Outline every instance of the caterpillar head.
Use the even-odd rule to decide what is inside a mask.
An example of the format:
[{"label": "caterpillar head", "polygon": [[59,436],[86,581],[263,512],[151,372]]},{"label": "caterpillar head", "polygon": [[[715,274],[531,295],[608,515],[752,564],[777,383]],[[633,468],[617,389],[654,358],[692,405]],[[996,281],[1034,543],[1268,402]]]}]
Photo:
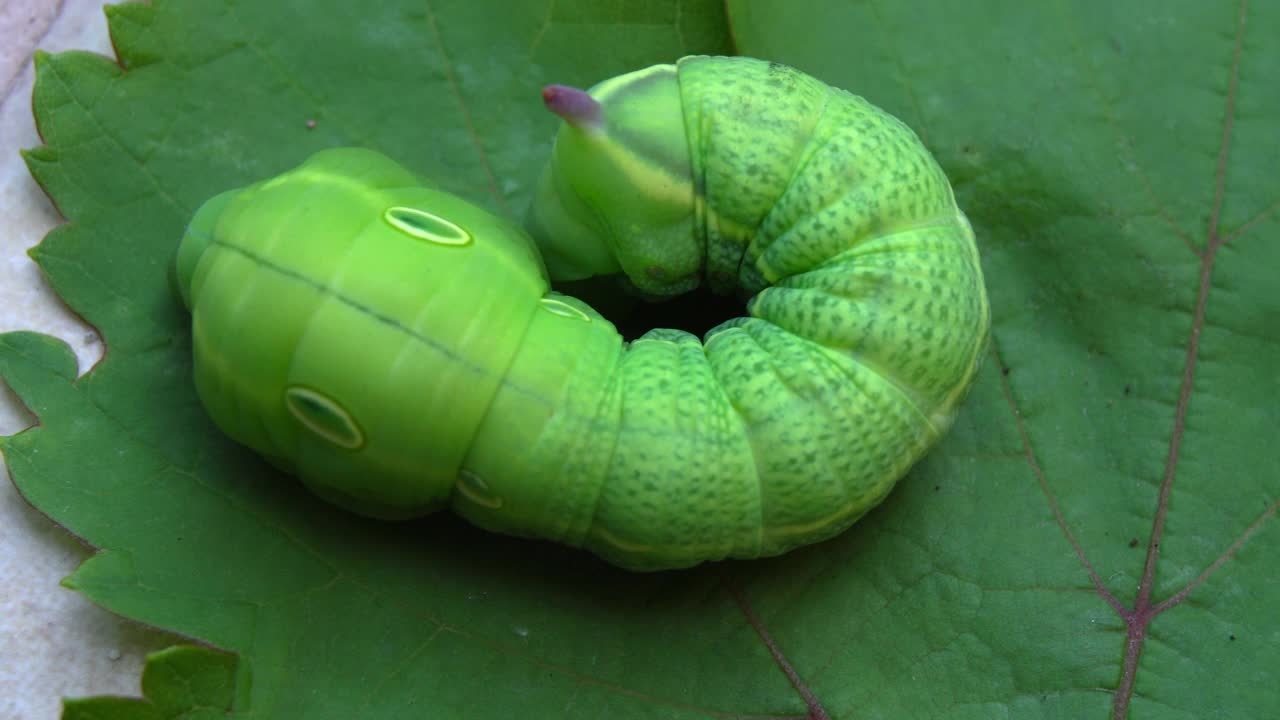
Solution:
[{"label": "caterpillar head", "polygon": [[553,84],[542,91],[545,105],[564,120],[555,141],[552,160],[541,179],[527,225],[542,249],[550,273],[560,281],[624,272],[640,290],[655,296],[670,296],[696,287],[702,259],[693,230],[695,193],[675,65],[660,65],[607,80],[588,91]]}]

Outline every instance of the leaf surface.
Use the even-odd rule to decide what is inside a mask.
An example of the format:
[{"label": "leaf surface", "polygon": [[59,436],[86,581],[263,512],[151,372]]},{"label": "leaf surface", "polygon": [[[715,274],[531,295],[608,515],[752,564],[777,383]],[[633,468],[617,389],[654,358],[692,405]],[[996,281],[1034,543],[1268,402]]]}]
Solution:
[{"label": "leaf surface", "polygon": [[237,653],[184,650],[181,672],[156,673],[130,711],[174,714],[161,701],[197,678],[233,677],[223,705],[242,718],[512,717],[1144,718],[1267,717],[1280,703],[1276,509],[1280,472],[1273,441],[1280,422],[1280,300],[1271,277],[1280,260],[1280,186],[1274,130],[1280,97],[1268,89],[1268,68],[1280,66],[1280,15],[1273,6],[1200,4],[978,5],[729,2],[739,51],[791,63],[882,105],[915,128],[944,165],[979,236],[995,320],[993,351],[956,427],[877,510],[836,540],[770,560],[648,575],[625,574],[572,549],[490,535],[445,515],[399,526],[363,521],[328,507],[216,433],[191,389],[188,319],[169,290],[166,264],[194,207],[211,194],[286,169],[321,147],[354,144],[378,148],[453,191],[519,218],[555,130],[536,93],[547,81],[581,85],[690,52],[730,52],[724,8],[713,2],[200,3],[171,1],[114,7],[108,14],[119,63],[76,52],[39,58],[34,108],[46,145],[27,153],[29,168],[70,221],[32,252],[57,292],[105,336],[106,359],[80,380],[65,346],[29,332],[0,336],[0,370],[41,424],[2,443],[13,480],[35,506],[101,550],[66,582],[106,608]]}]

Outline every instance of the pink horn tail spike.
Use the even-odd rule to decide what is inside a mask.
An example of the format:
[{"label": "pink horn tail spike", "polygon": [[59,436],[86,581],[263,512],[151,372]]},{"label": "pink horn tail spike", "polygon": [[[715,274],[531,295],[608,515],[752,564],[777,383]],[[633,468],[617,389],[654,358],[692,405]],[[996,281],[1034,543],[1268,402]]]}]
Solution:
[{"label": "pink horn tail spike", "polygon": [[548,85],[542,89],[542,97],[547,108],[572,126],[580,128],[598,128],[602,124],[603,114],[601,105],[587,92],[577,88],[560,85]]}]

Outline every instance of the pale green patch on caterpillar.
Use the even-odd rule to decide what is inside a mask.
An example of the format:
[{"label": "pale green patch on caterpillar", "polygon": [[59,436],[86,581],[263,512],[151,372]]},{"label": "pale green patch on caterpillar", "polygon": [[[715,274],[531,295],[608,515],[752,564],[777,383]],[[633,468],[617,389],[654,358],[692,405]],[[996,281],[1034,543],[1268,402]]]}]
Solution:
[{"label": "pale green patch on caterpillar", "polygon": [[[181,296],[192,312],[197,392],[218,426],[333,501],[360,513],[398,519],[449,507],[484,528],[582,546],[620,566],[640,570],[685,567],[711,559],[767,557],[838,534],[875,505],[949,427],[982,359],[990,316],[973,234],[940,168],[908,128],[868,102],[785,66],[750,59],[692,57],[607,80],[587,92],[553,86],[543,92],[547,105],[565,119],[528,216],[529,233],[465,201],[430,188],[382,154],[351,148],[322,151],[293,171],[208,200],[192,220],[175,265]],[[581,300],[551,291],[547,270],[556,281],[622,273],[639,291],[660,299],[700,286],[749,297],[746,316],[725,321],[700,339],[684,331],[657,329],[627,344],[610,322]]]}]

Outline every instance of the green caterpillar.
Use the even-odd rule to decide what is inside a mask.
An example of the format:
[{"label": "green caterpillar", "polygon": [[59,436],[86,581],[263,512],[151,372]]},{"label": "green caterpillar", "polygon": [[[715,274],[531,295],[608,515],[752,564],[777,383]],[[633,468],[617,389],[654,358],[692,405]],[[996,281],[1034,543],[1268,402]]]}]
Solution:
[{"label": "green caterpillar", "polygon": [[[350,148],[322,151],[289,173],[210,198],[194,217],[176,255],[176,282],[193,318],[195,381],[200,398],[219,428],[302,480],[322,497],[360,513],[395,519],[449,507],[483,528],[585,547],[618,566],[639,570],[685,567],[713,559],[766,557],[834,536],[871,509],[948,428],[980,363],[989,332],[989,310],[973,234],[942,171],[907,126],[863,100],[786,66],[743,58],[690,57],[607,80],[587,92],[552,85],[543,91],[546,105],[564,119],[529,216],[530,232],[449,194],[436,191],[381,154]],[[583,302],[551,290],[547,273],[557,281],[622,273],[641,293],[664,298],[699,286],[750,296],[746,316],[724,321],[701,340],[687,332],[658,328],[627,344],[612,323]]]}]

